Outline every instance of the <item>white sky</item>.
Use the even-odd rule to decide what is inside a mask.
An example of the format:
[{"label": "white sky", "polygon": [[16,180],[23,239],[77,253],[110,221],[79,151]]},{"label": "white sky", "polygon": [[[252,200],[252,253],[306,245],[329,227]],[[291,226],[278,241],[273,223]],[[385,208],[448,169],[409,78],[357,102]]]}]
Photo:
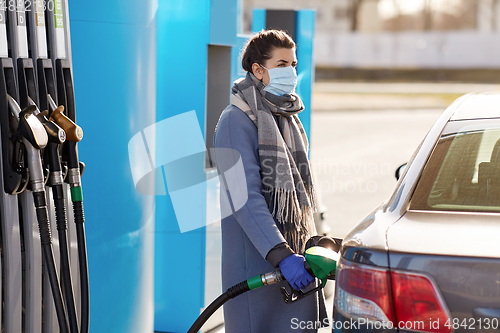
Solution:
[{"label": "white sky", "polygon": [[461,2],[463,0],[380,0],[378,4],[378,11],[382,18],[387,19],[398,15],[398,6],[400,14],[414,14],[422,10],[426,1],[429,1],[433,11],[442,11],[452,13],[454,13],[457,7]]}]

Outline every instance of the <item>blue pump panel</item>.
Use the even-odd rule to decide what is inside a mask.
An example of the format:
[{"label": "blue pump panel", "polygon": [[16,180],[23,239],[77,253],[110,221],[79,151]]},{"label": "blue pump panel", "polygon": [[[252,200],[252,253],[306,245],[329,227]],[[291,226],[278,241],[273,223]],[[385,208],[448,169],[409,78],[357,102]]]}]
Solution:
[{"label": "blue pump panel", "polygon": [[241,77],[245,77],[246,71],[242,67],[242,53],[247,41],[253,36],[249,35],[238,34],[236,44],[231,50],[232,63],[231,70],[231,78],[232,82]]},{"label": "blue pump panel", "polygon": [[254,34],[266,28],[266,10],[264,9],[254,9],[252,15],[252,27],[251,29]]},{"label": "blue pump panel", "polygon": [[156,121],[156,0],[143,0],[140,5],[131,0],[113,1],[87,0],[88,1],[69,1],[72,54],[77,120],[85,134],[83,141],[78,145],[80,158],[87,166],[82,178],[85,212],[90,285],[90,332],[153,332],[154,206],[154,197],[140,194],[136,191],[131,173],[127,146],[132,136]]},{"label": "blue pump panel", "polygon": [[[220,223],[213,223],[213,218],[207,214],[207,209],[213,208],[213,202],[218,201],[216,184],[207,180],[213,177],[214,169],[204,164],[203,155],[194,155],[191,168],[206,180],[186,189],[183,202],[177,201],[172,191],[169,170],[163,167],[163,173],[167,179],[165,185],[170,192],[166,196],[156,196],[155,269],[155,332],[186,332],[199,315],[201,310],[221,292],[220,271]],[[217,55],[223,56],[236,42],[237,18],[237,0],[184,0],[181,5],[176,1],[159,1],[157,15],[158,23],[157,38],[158,42],[157,59],[157,122],[194,110],[197,120],[198,131],[204,139],[212,128],[207,128],[208,118],[215,116],[208,109],[210,99],[206,93],[211,89],[217,89],[217,84],[207,88],[208,75],[214,72],[212,66],[231,66],[230,61],[220,61]],[[184,223],[181,219],[190,219],[189,224],[206,226],[189,231],[183,229]],[[166,149],[166,142],[157,139],[156,146],[157,156]],[[183,148],[186,144],[185,140],[174,140],[168,144],[176,144]],[[229,89],[224,89],[222,95],[226,94],[229,103]],[[178,205],[186,205],[181,216]],[[196,195],[188,195],[193,188],[197,188]],[[207,326],[220,324],[222,319],[218,322],[211,321]],[[187,131],[194,137],[195,132],[191,129]],[[216,75],[225,71],[215,71]],[[226,79],[230,80],[229,71]],[[218,89],[215,93],[222,93]]]},{"label": "blue pump panel", "polygon": [[298,61],[297,68],[298,79],[297,92],[301,98],[306,108],[303,112],[299,114],[306,133],[310,133],[311,123],[311,106],[312,88],[314,81],[314,68],[313,46],[315,27],[315,10],[298,10],[297,15],[296,41],[297,47],[297,57]]},{"label": "blue pump panel", "polygon": [[236,1],[232,0],[211,0],[210,8],[210,44],[215,45],[234,45],[236,42],[237,26],[238,14]]},{"label": "blue pump panel", "polygon": [[[157,109],[156,120],[160,121],[170,117],[194,110],[204,138],[205,101],[207,52],[209,41],[210,15],[210,0],[186,0],[181,2],[159,0],[157,16],[158,23],[157,38],[158,42],[157,55]],[[160,332],[186,332],[199,314],[204,302],[205,240],[205,227],[181,234],[170,195],[156,197],[155,267],[155,287],[154,330]],[[206,205],[198,202],[191,206],[192,218],[199,221],[205,219]],[[157,142],[157,151],[165,147],[161,142]],[[182,141],[175,144],[183,145]]]}]

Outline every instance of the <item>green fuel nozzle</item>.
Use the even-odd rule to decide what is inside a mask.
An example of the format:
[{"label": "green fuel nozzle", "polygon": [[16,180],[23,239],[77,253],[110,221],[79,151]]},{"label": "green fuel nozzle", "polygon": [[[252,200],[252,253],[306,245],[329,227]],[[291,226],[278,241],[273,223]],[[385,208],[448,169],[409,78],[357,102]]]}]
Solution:
[{"label": "green fuel nozzle", "polygon": [[[312,276],[316,277],[322,281],[321,285],[304,293],[300,291],[293,290],[290,295],[283,286],[281,289],[285,303],[289,304],[301,299],[322,289],[325,285],[328,279],[335,279],[335,273],[340,254],[332,249],[318,245],[307,248],[305,255],[305,267]],[[277,283],[285,280],[280,270],[278,269],[268,273],[258,275],[237,284],[229,288],[205,309],[189,329],[188,333],[195,333],[199,331],[203,325],[217,309],[221,307],[225,302],[246,292],[252,290],[265,286]],[[335,240],[328,243],[335,244]]]},{"label": "green fuel nozzle", "polygon": [[[292,289],[290,293],[285,287],[281,287],[281,290],[285,303],[289,304],[299,300],[322,289],[325,286],[328,279],[334,280],[335,278],[336,269],[340,254],[329,248],[318,246],[312,246],[305,251],[305,261],[304,266],[310,275],[317,278],[321,281],[321,285],[305,292]],[[279,269],[272,272],[264,274],[251,278],[246,281],[248,285],[249,291],[266,285],[274,284],[285,279]]]},{"label": "green fuel nozzle", "polygon": [[[330,249],[319,246],[314,246],[306,250],[305,255],[306,260],[305,265],[306,269],[312,276],[316,277],[322,281],[322,286],[324,287],[328,279],[335,279],[335,273],[340,254]],[[278,269],[274,271],[253,277],[247,280],[249,290],[251,290],[264,286],[273,284],[285,280],[280,270]]]},{"label": "green fuel nozzle", "polygon": [[330,249],[319,246],[315,246],[306,250],[305,254],[306,262],[309,266],[314,276],[321,280],[324,287],[328,279],[335,279],[335,275],[336,271],[337,263],[341,254]]}]

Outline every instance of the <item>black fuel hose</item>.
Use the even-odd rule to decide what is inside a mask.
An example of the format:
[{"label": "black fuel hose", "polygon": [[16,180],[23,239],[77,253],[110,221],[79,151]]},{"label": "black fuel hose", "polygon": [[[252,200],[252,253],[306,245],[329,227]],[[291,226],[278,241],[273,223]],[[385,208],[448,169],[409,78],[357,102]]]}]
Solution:
[{"label": "black fuel hose", "polygon": [[81,308],[81,322],[80,333],[88,333],[89,327],[89,283],[87,257],[84,224],[85,221],[83,207],[83,196],[81,184],[80,163],[78,156],[77,142],[81,140],[83,136],[83,130],[72,120],[63,114],[64,106],[56,107],[55,103],[49,94],[48,98],[50,106],[53,110],[50,116],[59,126],[65,130],[67,139],[64,143],[63,147],[68,168],[68,173],[65,181],[70,184],[71,198],[73,205],[74,219],[76,226],[78,251],[81,295],[80,294]]},{"label": "black fuel hose", "polygon": [[69,257],[67,234],[68,224],[67,226],[66,210],[63,189],[63,184],[52,185],[53,198],[55,207],[56,220],[59,239],[60,258],[61,266],[61,283],[67,311],[70,328],[72,333],[78,333],[78,326],[75,302],[74,298]]},{"label": "black fuel hose", "polygon": [[[83,202],[81,201],[73,201],[74,219],[75,219],[77,235],[78,253],[80,270],[81,302],[81,333],[87,333],[89,329],[89,280],[87,262],[86,240],[85,239],[84,219]],[[72,192],[73,194],[73,187]]]},{"label": "black fuel hose", "polygon": [[[224,304],[229,300],[238,296],[248,291],[280,282],[281,281],[286,280],[282,274],[280,268],[271,272],[264,274],[255,276],[239,283],[227,289],[226,292],[221,295],[208,306],[195,321],[187,333],[197,333],[202,327],[205,322]],[[304,264],[305,268],[312,276],[316,276],[307,261]],[[309,293],[317,291],[319,287],[308,292]],[[305,297],[307,294],[303,294]]]},{"label": "black fuel hose", "polygon": [[35,208],[39,229],[41,245],[49,282],[52,292],[56,312],[61,333],[69,333],[67,320],[61,291],[58,279],[52,246],[51,232],[49,223],[44,182],[40,152],[39,150],[47,145],[48,141],[48,134],[38,125],[42,125],[36,117],[38,109],[35,105],[31,105],[21,111],[21,110],[15,99],[7,95],[9,107],[12,114],[18,118],[17,127],[15,131],[21,136],[26,150],[26,154],[30,176],[30,183],[32,190]]},{"label": "black fuel hose", "polygon": [[69,333],[68,325],[66,321],[66,315],[61,292],[59,285],[56,269],[52,246],[51,231],[50,231],[47,208],[46,204],[45,191],[38,192],[33,192],[33,195],[39,228],[42,250],[50,283],[60,330],[61,333]]},{"label": "black fuel hose", "polygon": [[87,255],[84,224],[85,220],[83,206],[83,194],[81,184],[81,179],[77,147],[77,143],[72,141],[66,141],[64,145],[66,149],[68,158],[68,167],[69,167],[67,179],[70,185],[71,197],[73,204],[74,220],[76,225],[78,250],[81,294],[81,333],[88,333],[89,327],[89,282],[87,262]]},{"label": "black fuel hose", "polygon": [[65,141],[65,132],[54,123],[50,121],[43,115],[38,116],[45,128],[49,139],[48,146],[44,149],[47,151],[51,181],[57,229],[58,231],[61,268],[60,274],[62,291],[65,302],[68,315],[68,319],[71,333],[78,333],[78,324],[72,283],[67,234],[68,225],[67,223],[66,206],[64,196],[62,170],[60,162],[59,149],[60,144]]},{"label": "black fuel hose", "polygon": [[229,300],[238,296],[252,289],[248,285],[248,280],[245,280],[229,288],[228,288],[226,292],[222,294],[207,307],[197,319],[193,324],[187,333],[197,333],[201,328],[206,321],[224,304]]}]

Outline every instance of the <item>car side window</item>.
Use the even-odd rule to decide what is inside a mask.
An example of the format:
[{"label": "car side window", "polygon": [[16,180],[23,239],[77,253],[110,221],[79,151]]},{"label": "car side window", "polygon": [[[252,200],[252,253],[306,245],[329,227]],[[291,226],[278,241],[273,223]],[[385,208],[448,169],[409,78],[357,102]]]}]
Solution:
[{"label": "car side window", "polygon": [[450,122],[445,129],[440,139],[423,170],[409,205],[411,210],[464,211],[489,212],[500,212],[500,122],[489,119],[488,122],[475,120]]}]

